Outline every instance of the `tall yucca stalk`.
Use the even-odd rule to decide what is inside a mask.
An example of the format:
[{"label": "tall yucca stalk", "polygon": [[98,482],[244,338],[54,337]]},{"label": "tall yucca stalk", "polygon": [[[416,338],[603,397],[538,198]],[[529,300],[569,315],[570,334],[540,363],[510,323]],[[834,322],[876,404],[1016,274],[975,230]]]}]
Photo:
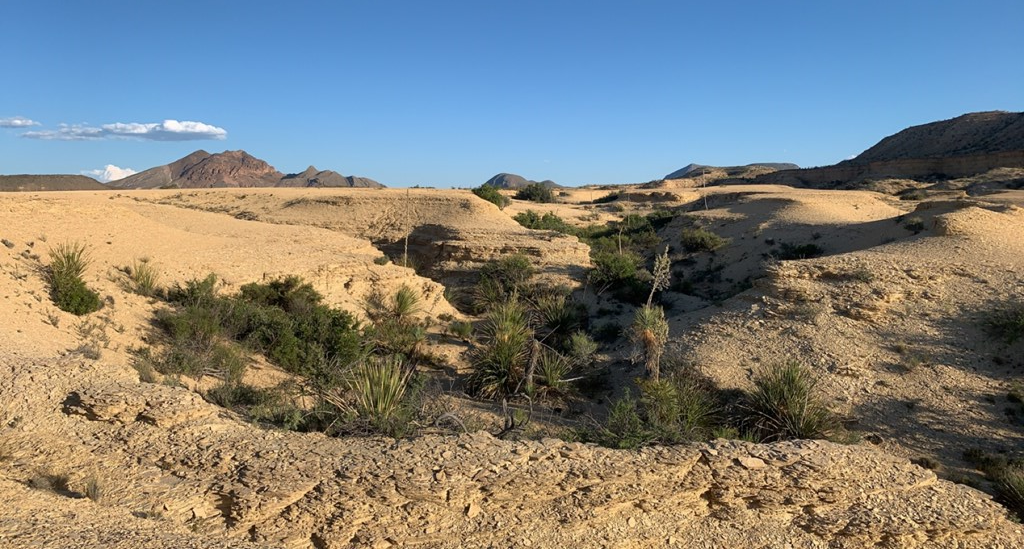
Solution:
[{"label": "tall yucca stalk", "polygon": [[642,360],[650,379],[658,380],[660,376],[660,363],[669,334],[669,327],[662,307],[646,305],[637,309],[630,330],[630,339],[635,347],[634,360]]}]

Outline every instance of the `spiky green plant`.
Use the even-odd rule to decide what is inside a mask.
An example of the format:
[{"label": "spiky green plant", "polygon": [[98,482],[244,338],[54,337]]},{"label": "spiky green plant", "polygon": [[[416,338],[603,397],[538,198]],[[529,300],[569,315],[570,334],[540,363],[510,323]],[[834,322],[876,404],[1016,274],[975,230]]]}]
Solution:
[{"label": "spiky green plant", "polygon": [[637,309],[629,333],[630,339],[634,346],[634,361],[643,361],[648,375],[651,379],[657,380],[660,376],[660,363],[669,334],[669,327],[662,308],[658,306],[644,306]]},{"label": "spiky green plant", "polygon": [[474,353],[473,362],[474,371],[470,376],[469,385],[478,395],[488,398],[514,393],[525,374],[525,366],[529,353],[529,344],[534,334],[528,324],[526,311],[517,300],[496,304],[487,315],[480,331],[482,344]]},{"label": "spiky green plant", "polygon": [[396,292],[392,300],[392,314],[398,321],[407,322],[410,318],[421,311],[421,302],[419,294],[411,288],[403,284]]},{"label": "spiky green plant", "polygon": [[991,334],[1002,339],[1008,344],[1012,344],[1019,339],[1024,338],[1024,301],[1019,301],[1007,305],[990,315],[985,324]]},{"label": "spiky green plant", "polygon": [[380,426],[386,425],[398,414],[407,390],[412,370],[407,368],[399,357],[391,356],[389,357],[371,357],[355,367],[352,371],[348,380],[348,387],[353,396],[353,409],[359,417],[367,420],[372,424]]},{"label": "spiky green plant", "polygon": [[754,388],[747,394],[742,407],[745,412],[747,425],[764,441],[796,439],[827,438],[838,429],[838,421],[816,391],[818,380],[808,368],[797,362],[791,361],[770,366],[758,373],[754,380]]},{"label": "spiky green plant", "polygon": [[544,349],[540,354],[538,358],[536,375],[538,384],[543,392],[565,392],[569,387],[569,375],[572,370],[572,362],[564,356],[550,349]]},{"label": "spiky green plant", "polygon": [[91,263],[91,257],[85,245],[78,242],[64,242],[53,247],[49,253],[51,261],[48,270],[48,281],[50,285],[52,298],[56,306],[62,310],[79,316],[93,312],[101,308],[102,304],[97,293],[88,288],[82,278],[86,270]]},{"label": "spiky green plant", "polygon": [[137,259],[129,266],[124,269],[131,283],[131,290],[140,295],[148,297],[155,295],[157,291],[160,277],[160,273],[153,264],[146,259]]},{"label": "spiky green plant", "polygon": [[569,338],[566,344],[566,348],[569,356],[577,365],[584,366],[589,365],[593,360],[594,355],[598,349],[598,345],[587,333],[580,331],[575,331]]},{"label": "spiky green plant", "polygon": [[1024,520],[1024,466],[1017,464],[1011,465],[1000,471],[995,475],[996,488],[1000,501],[1015,513],[1020,520]]}]

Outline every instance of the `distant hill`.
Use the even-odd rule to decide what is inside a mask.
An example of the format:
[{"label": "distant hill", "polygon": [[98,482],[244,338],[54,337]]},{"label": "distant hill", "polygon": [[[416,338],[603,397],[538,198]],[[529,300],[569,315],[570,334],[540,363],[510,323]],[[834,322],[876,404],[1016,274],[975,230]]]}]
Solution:
[{"label": "distant hill", "polygon": [[488,180],[484,184],[493,186],[502,189],[520,189],[534,183],[538,183],[549,188],[560,188],[561,186],[551,180],[537,181],[528,180],[521,176],[515,174],[505,173],[499,173]]},{"label": "distant hill", "polygon": [[799,169],[798,165],[790,163],[755,163],[742,166],[734,166],[722,167],[697,164],[692,163],[682,168],[669,174],[662,178],[667,180],[698,176],[703,171],[725,172],[730,176],[738,177],[754,168],[766,168],[774,170],[784,170]]},{"label": "distant hill", "polygon": [[0,180],[0,192],[15,191],[23,191],[27,192],[40,191],[102,190],[108,190],[109,187],[92,178],[81,175],[1,175]]},{"label": "distant hill", "polygon": [[929,180],[968,177],[999,168],[1024,168],[1024,113],[991,111],[966,114],[952,119],[910,127],[885,138],[856,157],[831,166],[798,170],[785,170],[759,177],[757,182],[829,188],[848,186],[871,179],[901,178],[919,180]]},{"label": "distant hill", "polygon": [[334,171],[328,170],[321,171],[310,165],[305,171],[295,174],[286,175],[280,181],[279,186],[286,187],[352,187],[375,188],[384,188],[382,184],[371,179],[354,176],[344,176]]},{"label": "distant hill", "polygon": [[384,187],[379,183],[367,178],[342,175],[333,171],[321,171],[311,166],[302,173],[285,175],[265,161],[254,157],[242,150],[211,154],[206,151],[199,150],[169,164],[152,168],[110,183],[110,187],[147,189],[164,188],[270,187]]}]

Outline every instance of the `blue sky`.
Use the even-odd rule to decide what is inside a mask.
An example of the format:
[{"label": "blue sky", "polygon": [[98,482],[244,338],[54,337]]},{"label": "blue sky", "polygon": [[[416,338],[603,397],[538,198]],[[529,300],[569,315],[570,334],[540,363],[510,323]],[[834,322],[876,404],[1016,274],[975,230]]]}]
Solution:
[{"label": "blue sky", "polygon": [[170,162],[200,148],[213,152],[243,149],[288,173],[310,166],[374,178],[388,185],[475,186],[499,171],[571,185],[647,181],[693,162],[722,165],[769,161],[825,166],[858,153],[904,127],[983,110],[1024,111],[1024,1],[751,1],[747,2],[549,1],[150,2],[14,0],[0,4],[0,67],[0,173],[78,173],[112,166],[140,170]]}]

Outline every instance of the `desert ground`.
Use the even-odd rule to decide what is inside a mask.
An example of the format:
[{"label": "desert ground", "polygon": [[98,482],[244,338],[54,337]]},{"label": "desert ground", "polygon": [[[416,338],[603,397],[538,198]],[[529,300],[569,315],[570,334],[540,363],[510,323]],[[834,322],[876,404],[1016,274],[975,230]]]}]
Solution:
[{"label": "desert ground", "polygon": [[[985,321],[1004,306],[1024,300],[1024,190],[965,193],[963,187],[932,189],[911,201],[873,190],[816,190],[774,185],[668,183],[655,188],[563,189],[555,204],[516,200],[503,210],[467,191],[423,189],[252,189],[80,191],[0,194],[0,326],[0,545],[12,547],[564,547],[1024,547],[1024,526],[993,498],[996,487],[964,453],[1014,457],[1024,446],[1024,415],[1013,395],[1024,367],[1024,339],[1008,342],[992,336]],[[447,321],[481,322],[482,316],[459,305],[486,263],[517,253],[528,257],[543,281],[570,289],[592,324],[629,326],[635,306],[589,285],[590,248],[574,235],[525,228],[512,218],[528,210],[554,214],[573,227],[614,223],[631,214],[666,212],[656,247],[668,246],[674,283],[658,296],[670,323],[666,356],[699,371],[723,391],[747,391],[760,367],[794,360],[809,367],[849,436],[844,441],[804,440],[761,443],[725,439],[629,449],[607,449],[573,434],[605,421],[610,405],[645,375],[626,336],[603,341],[594,360],[603,380],[596,388],[530,402],[530,422],[512,436],[499,436],[510,415],[497,400],[470,395],[463,383],[473,369],[473,341],[447,334]],[[226,295],[248,284],[295,275],[312,284],[328,304],[365,319],[364,302],[374,290],[389,294],[404,285],[420,296],[426,352],[436,360],[421,372],[441,388],[431,404],[452,421],[428,423],[411,436],[331,436],[270,426],[205,399],[217,376],[163,376],[142,380],[135,350],[163,344],[154,320],[167,301],[134,293],[126,284],[125,267],[141,260],[157,268],[164,288],[216,274]],[[64,241],[82,243],[92,256],[83,281],[104,299],[100,311],[77,317],[54,306],[46,276],[50,250]],[[679,243],[680,232],[696,223],[727,242],[713,251],[687,252]],[[296,376],[255,355],[245,381],[264,388]],[[794,248],[814,251],[793,258],[778,251]],[[98,485],[103,497],[85,497]]]}]

